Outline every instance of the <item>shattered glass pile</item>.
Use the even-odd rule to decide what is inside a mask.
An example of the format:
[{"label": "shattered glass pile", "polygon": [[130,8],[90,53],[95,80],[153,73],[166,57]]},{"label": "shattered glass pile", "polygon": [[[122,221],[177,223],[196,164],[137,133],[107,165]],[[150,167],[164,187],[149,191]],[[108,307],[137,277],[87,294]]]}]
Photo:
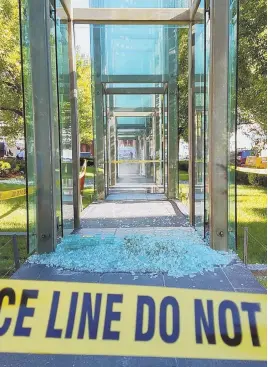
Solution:
[{"label": "shattered glass pile", "polygon": [[186,275],[195,276],[193,275],[207,271],[212,271],[218,266],[226,266],[232,260],[234,255],[229,253],[217,252],[205,245],[198,235],[193,231],[176,231],[176,235],[155,235],[139,234],[119,236],[111,235],[70,235],[63,240],[54,253],[39,255],[34,255],[30,257],[29,262],[71,270],[81,271],[98,272],[102,273],[109,272],[151,273],[165,273],[170,276],[179,277]]}]

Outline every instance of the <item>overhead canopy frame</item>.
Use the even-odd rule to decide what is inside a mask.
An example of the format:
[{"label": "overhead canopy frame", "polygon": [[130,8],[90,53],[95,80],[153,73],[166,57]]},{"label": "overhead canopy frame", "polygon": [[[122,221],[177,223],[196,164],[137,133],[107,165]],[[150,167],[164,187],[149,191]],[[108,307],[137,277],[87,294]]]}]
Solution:
[{"label": "overhead canopy frame", "polygon": [[[70,0],[61,0],[64,8],[68,15],[75,23],[98,24],[158,24],[162,25],[167,24],[179,24],[186,25],[192,22],[201,22],[203,19],[203,12],[197,9],[195,1],[191,8],[88,8],[73,8]],[[59,15],[65,11],[62,9],[58,9]],[[63,13],[61,17],[65,17]]]}]

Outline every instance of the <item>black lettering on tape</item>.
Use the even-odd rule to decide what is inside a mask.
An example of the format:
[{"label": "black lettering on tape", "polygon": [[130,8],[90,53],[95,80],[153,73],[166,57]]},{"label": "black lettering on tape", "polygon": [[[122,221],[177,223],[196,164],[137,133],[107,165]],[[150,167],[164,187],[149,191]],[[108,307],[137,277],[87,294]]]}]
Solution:
[{"label": "black lettering on tape", "polygon": [[[220,302],[218,315],[219,319],[219,324],[221,337],[225,344],[229,345],[227,346],[235,347],[241,344],[242,338],[242,333],[240,317],[238,308],[235,303],[229,300],[225,300],[225,301]],[[227,321],[226,315],[227,310],[231,311],[234,336],[232,337],[228,334]]]},{"label": "black lettering on tape", "polygon": [[[180,314],[179,305],[177,301],[174,297],[168,296],[163,299],[160,306],[159,322],[160,328],[160,335],[163,341],[167,343],[173,343],[177,341],[179,336],[180,330]],[[169,335],[167,332],[167,309],[169,305],[172,309],[172,333]]]},{"label": "black lettering on tape", "polygon": [[111,329],[111,325],[112,321],[120,321],[121,315],[121,314],[122,313],[113,311],[113,304],[116,303],[122,303],[123,299],[123,295],[121,294],[108,294],[107,299],[106,311],[104,327],[103,336],[103,340],[119,340],[120,334],[118,331],[112,331]]},{"label": "black lettering on tape", "polygon": [[59,301],[60,296],[60,292],[58,291],[54,291],[53,294],[51,306],[48,323],[46,334],[46,338],[53,338],[60,339],[62,334],[62,329],[56,329],[55,326],[57,316]]},{"label": "black lettering on tape", "polygon": [[242,302],[241,305],[242,310],[248,313],[248,317],[250,329],[251,337],[253,346],[261,347],[259,346],[261,346],[258,333],[256,317],[255,313],[261,311],[260,304],[258,303],[254,303]]},{"label": "black lettering on tape", "polygon": [[[7,297],[8,299],[8,304],[10,305],[14,305],[15,303],[16,295],[15,297],[15,292],[13,288],[5,288],[0,291],[0,314],[1,316],[2,305],[4,298]],[[6,317],[3,323],[1,327],[0,325],[0,336],[3,336],[8,330],[10,326],[12,320],[11,319]]]},{"label": "black lettering on tape", "polygon": [[31,299],[37,299],[39,291],[37,290],[23,290],[22,293],[21,301],[16,324],[14,332],[14,336],[18,336],[29,337],[31,332],[31,328],[27,327],[23,327],[23,323],[25,318],[28,317],[33,317],[35,309],[35,308],[31,307],[27,307],[28,300]]},{"label": "black lettering on tape", "polygon": [[[148,296],[138,296],[137,302],[136,321],[135,340],[138,341],[148,341],[152,339],[154,335],[155,331],[155,316],[156,312],[155,307],[155,303],[152,297]],[[148,314],[147,330],[143,333],[144,315],[144,307],[147,306],[148,310]]]},{"label": "black lettering on tape", "polygon": [[76,314],[77,305],[78,297],[78,292],[72,292],[70,305],[68,318],[66,331],[65,336],[66,339],[68,339],[72,338],[73,331],[75,318]]},{"label": "black lettering on tape", "polygon": [[215,327],[214,323],[213,302],[212,300],[207,300],[207,309],[205,313],[204,309],[203,304],[201,299],[195,299],[194,303],[195,313],[195,325],[196,343],[199,344],[203,344],[203,342],[202,327],[203,327],[207,340],[209,344],[216,344]]},{"label": "black lettering on tape", "polygon": [[91,294],[89,293],[84,293],[82,306],[81,315],[78,333],[78,339],[83,339],[84,337],[85,330],[86,320],[88,320],[88,329],[89,339],[96,339],[97,337],[98,328],[100,315],[101,302],[102,298],[102,294],[96,294],[95,307],[94,312],[93,314],[92,305]]}]

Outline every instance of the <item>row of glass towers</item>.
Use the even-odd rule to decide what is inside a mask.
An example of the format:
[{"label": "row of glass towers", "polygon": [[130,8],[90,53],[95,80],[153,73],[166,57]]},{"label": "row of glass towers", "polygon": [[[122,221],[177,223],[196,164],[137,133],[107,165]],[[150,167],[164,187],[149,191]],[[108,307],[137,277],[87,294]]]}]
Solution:
[{"label": "row of glass towers", "polygon": [[[212,0],[204,2],[200,1],[192,19],[153,24],[149,19],[135,24],[117,24],[89,23],[91,82],[94,130],[95,190],[98,199],[104,200],[109,188],[116,181],[116,145],[119,137],[140,140],[150,134],[155,137],[153,159],[160,162],[155,175],[159,181],[159,173],[168,199],[180,199],[179,166],[179,139],[188,135],[189,149],[189,162],[188,207],[190,223],[199,231],[201,236],[208,238],[212,247],[225,250],[235,247],[236,238],[235,191],[234,173],[235,169],[234,151],[235,146],[236,104],[237,0]],[[29,251],[47,252],[55,250],[57,239],[80,225],[79,158],[79,124],[76,75],[74,26],[76,22],[64,0],[21,0],[21,23],[25,118],[27,145],[28,213]],[[73,8],[98,8],[107,13],[108,8],[168,8],[192,10],[199,2],[177,1],[126,1],[92,2],[77,0],[73,2]],[[66,191],[71,198],[67,205],[65,201]]]}]

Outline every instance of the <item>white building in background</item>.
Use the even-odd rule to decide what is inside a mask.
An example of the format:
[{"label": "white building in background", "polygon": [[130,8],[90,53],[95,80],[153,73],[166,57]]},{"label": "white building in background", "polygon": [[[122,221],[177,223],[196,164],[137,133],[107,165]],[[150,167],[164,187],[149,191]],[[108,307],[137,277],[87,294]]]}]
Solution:
[{"label": "white building in background", "polygon": [[189,144],[183,140],[180,140],[179,147],[179,160],[188,160],[189,158]]}]

